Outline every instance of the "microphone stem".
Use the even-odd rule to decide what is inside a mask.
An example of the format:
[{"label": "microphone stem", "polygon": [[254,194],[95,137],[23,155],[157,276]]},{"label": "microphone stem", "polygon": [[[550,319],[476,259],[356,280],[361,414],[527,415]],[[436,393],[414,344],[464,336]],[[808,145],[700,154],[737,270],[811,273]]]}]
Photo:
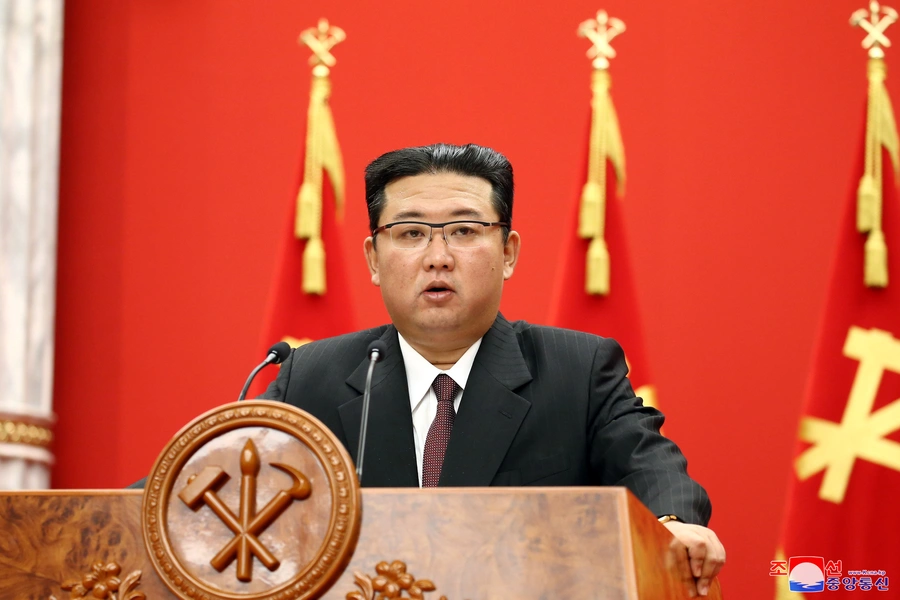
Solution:
[{"label": "microphone stem", "polygon": [[250,385],[259,371],[278,357],[274,352],[271,352],[261,364],[260,364],[251,372],[242,389],[239,396],[238,401],[239,402],[244,400],[248,391]]},{"label": "microphone stem", "polygon": [[362,479],[363,462],[369,409],[371,390],[371,382],[375,365],[378,359],[378,354],[373,352],[370,356],[370,362],[367,374],[363,400],[361,425],[359,443],[357,455],[357,469],[356,469],[358,480],[361,485]]}]

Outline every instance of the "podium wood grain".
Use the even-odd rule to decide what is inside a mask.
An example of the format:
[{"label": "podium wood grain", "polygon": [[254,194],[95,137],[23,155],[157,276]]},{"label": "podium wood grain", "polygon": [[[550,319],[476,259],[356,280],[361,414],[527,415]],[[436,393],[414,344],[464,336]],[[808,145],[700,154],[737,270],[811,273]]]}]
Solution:
[{"label": "podium wood grain", "polygon": [[0,599],[46,600],[53,595],[59,600],[70,598],[70,593],[61,589],[63,583],[82,580],[96,562],[108,563],[115,562],[122,567],[122,577],[136,570],[143,571],[139,588],[149,599],[173,597],[155,574],[144,548],[140,523],[142,491],[25,492],[7,492],[0,496]]},{"label": "podium wood grain", "polygon": [[[374,578],[378,562],[403,561],[414,578],[433,581],[437,591],[426,593],[425,599],[445,597],[449,600],[651,598],[663,600],[689,598],[667,561],[666,549],[672,537],[639,502],[622,488],[460,488],[452,489],[363,489],[363,528],[350,565],[323,597],[328,600],[344,600],[348,593],[359,590],[354,581],[354,572]],[[16,492],[0,494],[0,599],[69,599],[70,593],[61,589],[63,582],[80,581],[96,562],[119,564],[122,578],[138,569],[142,572],[138,589],[150,600],[175,597],[156,575],[144,547],[140,520],[142,491],[114,491]],[[716,583],[710,597],[721,597]]]}]

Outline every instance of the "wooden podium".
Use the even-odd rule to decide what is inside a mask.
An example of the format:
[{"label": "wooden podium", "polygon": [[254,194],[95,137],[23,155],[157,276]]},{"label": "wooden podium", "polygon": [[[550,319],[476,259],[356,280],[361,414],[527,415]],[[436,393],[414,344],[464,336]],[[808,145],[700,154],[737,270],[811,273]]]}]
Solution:
[{"label": "wooden podium", "polygon": [[[121,600],[184,598],[268,600],[302,598],[361,600],[412,598],[443,600],[546,599],[681,599],[689,596],[674,567],[668,547],[673,537],[638,500],[623,488],[497,488],[359,489],[349,457],[320,422],[293,408],[265,401],[223,406],[193,421],[163,450],[144,490],[11,492],[0,495],[0,599],[101,598]],[[312,450],[298,458],[296,449],[308,443]],[[721,598],[717,581],[708,597]],[[287,435],[299,432],[300,442]]]}]

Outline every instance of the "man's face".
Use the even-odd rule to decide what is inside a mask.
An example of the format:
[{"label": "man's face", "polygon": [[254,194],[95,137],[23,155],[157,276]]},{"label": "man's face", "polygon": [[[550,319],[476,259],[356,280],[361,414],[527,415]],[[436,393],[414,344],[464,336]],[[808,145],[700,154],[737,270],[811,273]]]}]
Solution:
[{"label": "man's face", "polygon": [[[434,229],[431,244],[419,249],[396,248],[392,243],[389,230],[378,233],[377,248],[370,236],[364,246],[373,284],[380,286],[385,305],[395,326],[410,343],[441,349],[468,347],[489,329],[499,310],[503,282],[512,275],[519,251],[519,235],[512,230],[505,245],[501,227],[486,227],[481,246],[459,248],[447,245],[440,229]],[[496,222],[499,216],[491,201],[491,184],[482,178],[449,173],[406,176],[392,182],[385,187],[386,202],[378,226],[401,221],[419,221],[433,223],[461,220]]]}]

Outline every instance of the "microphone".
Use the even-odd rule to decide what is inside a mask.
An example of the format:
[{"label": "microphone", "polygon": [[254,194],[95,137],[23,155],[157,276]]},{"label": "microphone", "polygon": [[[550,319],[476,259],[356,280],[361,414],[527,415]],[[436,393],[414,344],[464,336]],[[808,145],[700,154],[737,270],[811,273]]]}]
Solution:
[{"label": "microphone", "polygon": [[243,401],[245,398],[250,385],[257,374],[261,369],[270,364],[281,364],[289,355],[291,351],[291,347],[287,342],[281,341],[270,347],[265,360],[252,371],[239,395],[238,402]]},{"label": "microphone", "polygon": [[383,359],[387,350],[386,344],[380,339],[370,343],[367,349],[367,355],[369,360],[369,364],[364,391],[358,451],[357,454],[357,476],[361,485],[362,476],[364,452],[371,391],[371,382],[375,364]]}]

